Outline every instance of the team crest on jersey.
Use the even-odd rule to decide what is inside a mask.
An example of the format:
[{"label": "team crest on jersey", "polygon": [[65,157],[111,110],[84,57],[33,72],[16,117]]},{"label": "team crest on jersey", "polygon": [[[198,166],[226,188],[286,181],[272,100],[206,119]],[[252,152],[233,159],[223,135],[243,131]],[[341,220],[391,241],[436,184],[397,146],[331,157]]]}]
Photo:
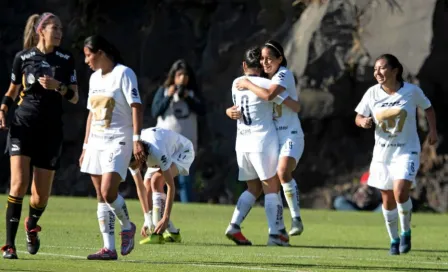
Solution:
[{"label": "team crest on jersey", "polygon": [[30,85],[34,83],[35,83],[35,78],[33,74],[28,74],[27,77],[27,81],[29,85],[30,83]]},{"label": "team crest on jersey", "polygon": [[70,76],[70,81],[73,83],[77,81],[77,79],[76,70],[73,70],[73,73],[71,77]]}]

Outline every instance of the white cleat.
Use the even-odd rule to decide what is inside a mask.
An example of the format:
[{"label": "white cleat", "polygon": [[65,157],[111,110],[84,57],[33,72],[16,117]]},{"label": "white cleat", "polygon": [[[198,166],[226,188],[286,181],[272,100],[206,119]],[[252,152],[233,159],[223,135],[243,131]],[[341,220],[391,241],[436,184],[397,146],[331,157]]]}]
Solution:
[{"label": "white cleat", "polygon": [[297,218],[293,218],[291,226],[291,230],[289,231],[289,235],[294,236],[296,236],[301,235],[304,230],[304,227],[302,222],[301,217],[295,217]]}]

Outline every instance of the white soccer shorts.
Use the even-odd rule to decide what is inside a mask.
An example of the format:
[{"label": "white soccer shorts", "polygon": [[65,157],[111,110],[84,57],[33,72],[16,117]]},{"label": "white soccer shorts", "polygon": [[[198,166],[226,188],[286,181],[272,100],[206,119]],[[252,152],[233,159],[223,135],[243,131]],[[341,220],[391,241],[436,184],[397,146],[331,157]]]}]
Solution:
[{"label": "white soccer shorts", "polygon": [[286,138],[280,140],[280,152],[279,157],[291,157],[295,159],[297,165],[303,153],[304,149],[304,137],[296,137],[290,136],[288,137],[284,137]]},{"label": "white soccer shorts", "polygon": [[410,155],[397,159],[393,160],[389,163],[380,162],[372,161],[370,168],[370,173],[368,183],[368,185],[377,188],[381,190],[393,190],[393,182],[396,180],[402,180],[400,179],[408,180],[412,182],[412,189],[416,184],[416,177],[419,167],[420,163],[419,159],[419,155]]},{"label": "white soccer shorts", "polygon": [[81,172],[82,172],[94,175],[102,175],[106,173],[118,172],[123,182],[126,178],[128,169],[133,150],[132,145],[119,145],[121,146],[116,146],[103,150],[99,150],[89,147],[85,151],[84,158],[81,167]]},{"label": "white soccer shorts", "polygon": [[237,160],[239,171],[238,179],[241,181],[246,181],[253,180],[258,178],[263,181],[271,178],[276,175],[277,166],[278,162],[278,151],[275,147],[271,148],[264,152],[236,152]]},{"label": "white soccer shorts", "polygon": [[[189,170],[194,160],[195,156],[194,148],[192,143],[190,142],[187,144],[181,149],[175,152],[172,156],[172,161],[176,166],[180,175],[184,176],[188,176],[189,174]],[[160,170],[160,168],[158,168],[148,167],[144,176],[144,180],[149,179],[151,179],[152,175]]]}]

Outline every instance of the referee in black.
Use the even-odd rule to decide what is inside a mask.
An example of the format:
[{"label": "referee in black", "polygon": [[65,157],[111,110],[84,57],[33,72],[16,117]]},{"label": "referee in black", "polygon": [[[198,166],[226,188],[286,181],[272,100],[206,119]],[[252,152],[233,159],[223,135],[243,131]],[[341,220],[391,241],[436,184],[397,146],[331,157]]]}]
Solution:
[{"label": "referee in black", "polygon": [[39,251],[40,244],[38,233],[42,229],[37,223],[45,209],[50,195],[55,171],[58,167],[63,138],[62,121],[62,98],[74,104],[78,101],[77,81],[73,57],[70,53],[59,47],[62,36],[62,25],[60,19],[52,13],[44,13],[31,15],[27,21],[24,33],[24,50],[18,53],[14,59],[10,86],[2,100],[0,110],[0,129],[7,129],[5,122],[7,113],[19,95],[18,107],[9,128],[8,139],[8,147],[10,156],[11,174],[11,182],[10,191],[7,202],[6,221],[6,244],[2,248],[4,259],[17,259],[15,240],[21,215],[22,203],[32,177],[32,182],[29,214],[25,221],[25,225],[28,253],[35,254]]}]

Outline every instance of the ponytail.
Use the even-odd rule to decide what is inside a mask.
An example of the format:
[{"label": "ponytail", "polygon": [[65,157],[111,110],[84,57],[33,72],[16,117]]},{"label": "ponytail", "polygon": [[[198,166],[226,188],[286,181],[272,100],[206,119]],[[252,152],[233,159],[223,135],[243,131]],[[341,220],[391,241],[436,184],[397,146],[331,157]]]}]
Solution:
[{"label": "ponytail", "polygon": [[35,30],[35,25],[39,18],[39,14],[32,14],[28,19],[25,26],[24,35],[23,48],[25,49],[29,49],[37,45],[38,41],[38,36]]}]

